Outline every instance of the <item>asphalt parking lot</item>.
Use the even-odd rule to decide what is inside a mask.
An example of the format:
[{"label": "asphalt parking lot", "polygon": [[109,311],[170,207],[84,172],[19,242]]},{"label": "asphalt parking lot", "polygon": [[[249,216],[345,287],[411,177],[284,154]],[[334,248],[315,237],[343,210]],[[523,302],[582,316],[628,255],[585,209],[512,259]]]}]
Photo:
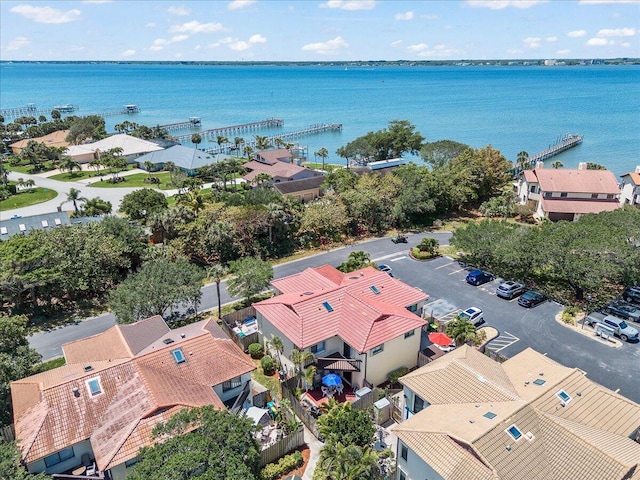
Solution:
[{"label": "asphalt parking lot", "polygon": [[585,371],[590,379],[624,395],[640,403],[640,377],[638,373],[640,362],[640,344],[624,343],[618,348],[610,347],[561,325],[555,320],[555,316],[563,309],[562,305],[549,301],[530,309],[523,308],[517,304],[517,298],[509,301],[497,297],[496,290],[502,279],[498,279],[477,287],[468,285],[465,280],[467,271],[456,262],[444,256],[427,262],[420,262],[412,259],[406,254],[393,254],[372,260],[392,266],[394,277],[408,284],[419,288],[430,295],[426,312],[428,316],[433,309],[435,317],[454,316],[458,310],[474,306],[483,309],[486,324],[494,327],[500,332],[500,336],[490,347],[506,357],[510,357],[529,347],[546,354],[551,358],[566,366],[579,368]]}]

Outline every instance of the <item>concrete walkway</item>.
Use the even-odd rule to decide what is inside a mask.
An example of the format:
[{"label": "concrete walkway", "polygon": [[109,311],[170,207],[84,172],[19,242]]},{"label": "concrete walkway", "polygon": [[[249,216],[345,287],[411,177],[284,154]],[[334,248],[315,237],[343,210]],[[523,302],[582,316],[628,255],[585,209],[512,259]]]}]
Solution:
[{"label": "concrete walkway", "polygon": [[304,473],[302,477],[303,480],[312,480],[313,474],[317,463],[319,459],[321,449],[323,448],[324,444],[317,439],[305,425],[304,430],[304,438],[306,443],[310,450],[310,455],[308,463]]}]

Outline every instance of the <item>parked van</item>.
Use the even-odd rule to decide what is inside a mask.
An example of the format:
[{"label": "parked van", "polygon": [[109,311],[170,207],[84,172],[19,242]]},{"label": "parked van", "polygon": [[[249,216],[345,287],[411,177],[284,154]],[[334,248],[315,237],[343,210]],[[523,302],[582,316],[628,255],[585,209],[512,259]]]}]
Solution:
[{"label": "parked van", "polygon": [[630,326],[622,319],[611,315],[607,315],[597,312],[592,312],[587,318],[587,323],[592,326],[595,326],[596,324],[603,325],[612,329],[614,334],[619,337],[624,341],[637,341],[639,338],[639,334],[638,330]]}]

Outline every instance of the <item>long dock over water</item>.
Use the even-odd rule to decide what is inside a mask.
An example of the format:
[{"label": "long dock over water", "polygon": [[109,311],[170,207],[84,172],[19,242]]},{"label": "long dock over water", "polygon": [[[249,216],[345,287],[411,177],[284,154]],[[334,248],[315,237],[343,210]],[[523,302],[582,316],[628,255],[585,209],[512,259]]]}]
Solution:
[{"label": "long dock over water", "polygon": [[565,134],[557,140],[555,144],[550,145],[547,149],[528,158],[528,163],[530,167],[535,166],[537,162],[544,161],[578,145],[583,142],[583,136],[574,134]]},{"label": "long dock over water", "polygon": [[[210,129],[199,132],[202,138],[211,141],[215,141],[218,136],[232,136],[265,128],[281,127],[284,123],[284,120],[272,118],[261,121]],[[180,143],[191,140],[191,134],[181,135],[173,136],[174,139]]]},{"label": "long dock over water", "polygon": [[[335,124],[316,124],[304,129],[273,135],[267,137],[268,141],[271,145],[275,144],[277,138],[283,141],[292,140],[306,136],[331,131],[342,131],[342,124],[333,123]],[[230,150],[231,145],[220,145],[204,149],[205,152],[213,154],[226,153]],[[255,138],[250,139],[245,139],[244,145],[256,148],[257,142]]]},{"label": "long dock over water", "polygon": [[182,130],[189,129],[199,128],[201,124],[201,120],[200,117],[190,117],[188,121],[174,123],[170,124],[162,125],[159,127],[166,130],[169,132]]},{"label": "long dock over water", "polygon": [[[41,115],[50,116],[53,110],[58,110],[62,115],[71,114],[78,110],[80,106],[67,104],[56,106],[49,108],[38,108],[33,104],[29,104],[23,107],[0,109],[0,114],[5,118],[5,122],[7,122],[23,116],[36,117]],[[137,105],[132,104],[125,105],[120,109],[101,112],[86,113],[82,116],[93,115],[103,117],[117,115],[132,114],[139,113],[141,110]]]}]

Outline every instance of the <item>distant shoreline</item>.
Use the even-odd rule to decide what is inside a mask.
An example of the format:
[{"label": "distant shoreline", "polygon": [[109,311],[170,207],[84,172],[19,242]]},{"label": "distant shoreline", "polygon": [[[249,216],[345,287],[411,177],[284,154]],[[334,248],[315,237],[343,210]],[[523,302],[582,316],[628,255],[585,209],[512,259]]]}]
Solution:
[{"label": "distant shoreline", "polygon": [[593,66],[640,65],[640,58],[624,58],[604,59],[594,58],[592,59],[523,59],[501,60],[443,60],[415,61],[404,60],[388,61],[382,60],[372,61],[333,61],[329,62],[307,61],[169,61],[88,60],[77,61],[73,60],[44,61],[30,60],[0,60],[0,65],[17,64],[85,64],[151,65],[226,66],[333,66],[352,67],[399,66],[403,67],[446,66],[574,66]]}]

